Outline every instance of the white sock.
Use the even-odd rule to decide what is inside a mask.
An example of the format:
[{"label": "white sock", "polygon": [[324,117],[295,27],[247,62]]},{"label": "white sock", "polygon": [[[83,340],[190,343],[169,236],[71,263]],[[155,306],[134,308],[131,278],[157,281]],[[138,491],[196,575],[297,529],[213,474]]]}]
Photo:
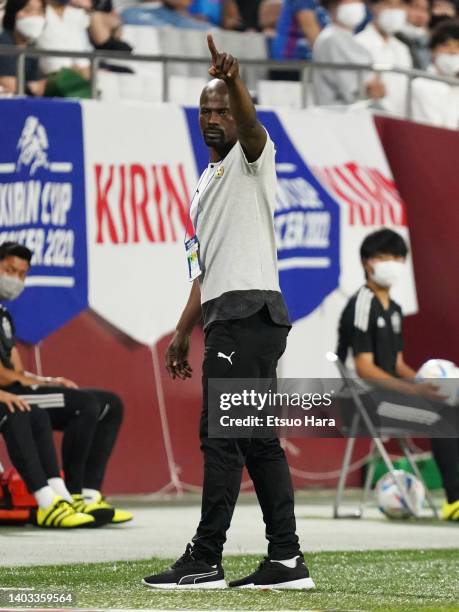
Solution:
[{"label": "white sock", "polygon": [[100,491],[94,489],[88,488],[83,488],[82,490],[82,494],[84,498],[88,503],[92,503],[98,501],[100,497]]},{"label": "white sock", "polygon": [[50,486],[45,486],[38,490],[33,493],[34,496],[40,508],[44,509],[52,505],[55,498],[56,494]]},{"label": "white sock", "polygon": [[270,561],[280,563],[287,567],[292,569],[296,567],[296,563],[298,558],[299,558],[299,555],[296,556],[290,559],[284,560],[272,560]]},{"label": "white sock", "polygon": [[60,496],[67,501],[71,503],[73,502],[72,497],[65,484],[62,478],[58,477],[48,479],[48,483],[51,488],[54,492],[56,494]]}]

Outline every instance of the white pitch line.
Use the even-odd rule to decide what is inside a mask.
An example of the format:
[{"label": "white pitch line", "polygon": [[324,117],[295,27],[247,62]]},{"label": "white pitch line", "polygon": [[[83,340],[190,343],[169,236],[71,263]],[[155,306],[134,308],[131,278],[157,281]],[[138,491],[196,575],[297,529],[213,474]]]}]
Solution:
[{"label": "white pitch line", "polygon": [[33,591],[34,589],[34,587],[0,587],[0,591]]}]

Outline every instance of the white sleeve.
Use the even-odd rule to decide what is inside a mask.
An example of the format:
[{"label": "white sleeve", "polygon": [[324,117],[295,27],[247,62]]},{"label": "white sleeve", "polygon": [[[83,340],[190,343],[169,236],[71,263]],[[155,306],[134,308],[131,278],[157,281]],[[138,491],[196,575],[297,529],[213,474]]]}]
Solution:
[{"label": "white sleeve", "polygon": [[276,154],[275,146],[268,133],[265,129],[267,135],[267,139],[262,152],[258,159],[252,162],[248,161],[241,144],[238,141],[238,146],[240,150],[244,165],[249,173],[255,175],[272,171],[273,167],[275,167],[275,152]]}]

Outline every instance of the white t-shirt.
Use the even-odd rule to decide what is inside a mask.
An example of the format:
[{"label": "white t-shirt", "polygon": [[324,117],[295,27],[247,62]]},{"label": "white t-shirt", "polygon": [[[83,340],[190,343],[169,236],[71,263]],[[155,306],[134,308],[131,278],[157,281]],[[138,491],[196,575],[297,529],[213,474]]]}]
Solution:
[{"label": "white t-shirt", "polygon": [[257,161],[249,163],[238,141],[223,160],[209,166],[202,175],[198,184],[199,193],[195,194],[191,208],[191,214],[200,246],[200,262],[203,273],[200,277],[202,303],[219,297],[228,291],[249,290],[263,290],[280,291],[278,275],[276,245],[273,218],[275,209],[276,187],[275,154],[274,142],[268,137],[263,152]]},{"label": "white t-shirt", "polygon": [[[87,32],[90,20],[88,14],[82,9],[69,6],[66,6],[61,17],[51,6],[47,6],[46,11],[46,25],[40,37],[37,42],[37,46],[42,49],[49,49],[67,51],[92,51]],[[45,74],[56,72],[63,68],[75,65],[81,67],[88,67],[90,62],[85,59],[47,57],[40,59],[40,67]]]},{"label": "white t-shirt", "polygon": [[[392,35],[386,39],[381,35],[371,22],[363,31],[354,36],[356,41],[366,48],[369,52],[371,56],[373,64],[377,64],[385,67],[390,67],[404,69],[412,69],[412,59],[408,47]],[[386,73],[380,76],[386,88],[386,96],[380,101],[385,110],[393,115],[404,116],[406,109],[406,96],[408,79],[403,75],[390,73]]]},{"label": "white t-shirt", "polygon": [[[412,84],[412,116],[414,120],[422,123],[426,123],[440,127],[455,129],[459,129],[459,87],[450,85],[446,83],[420,78],[415,78]],[[434,66],[430,66],[429,71],[438,75],[438,72]]]}]

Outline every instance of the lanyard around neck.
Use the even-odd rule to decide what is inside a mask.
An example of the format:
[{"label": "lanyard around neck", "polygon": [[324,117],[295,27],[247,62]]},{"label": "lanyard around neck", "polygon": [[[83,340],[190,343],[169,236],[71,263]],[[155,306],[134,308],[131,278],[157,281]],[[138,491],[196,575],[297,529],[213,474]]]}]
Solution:
[{"label": "lanyard around neck", "polygon": [[[200,205],[201,199],[215,176],[218,169],[224,161],[223,159],[217,164],[213,165],[210,164],[213,171],[210,177],[205,184],[201,190],[201,186],[205,179],[209,170],[209,166],[207,169],[202,175],[199,181],[194,194],[191,200],[188,211],[185,232],[184,242],[186,242],[188,233],[189,225],[190,220],[194,228],[195,234],[197,228],[198,220],[200,209]],[[196,217],[194,225],[191,217],[191,209],[196,196],[199,196],[197,204]]]}]

